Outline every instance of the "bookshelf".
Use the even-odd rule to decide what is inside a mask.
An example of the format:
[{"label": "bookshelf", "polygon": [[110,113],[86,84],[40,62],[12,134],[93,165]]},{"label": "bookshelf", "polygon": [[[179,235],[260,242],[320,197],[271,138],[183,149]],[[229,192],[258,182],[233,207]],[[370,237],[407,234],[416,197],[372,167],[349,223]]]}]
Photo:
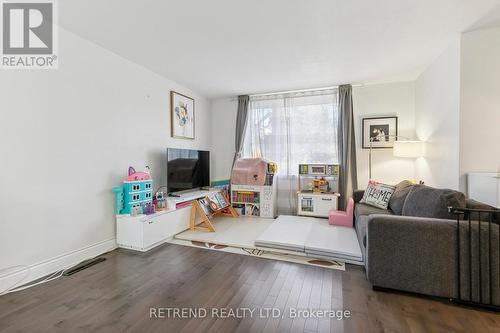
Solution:
[{"label": "bookshelf", "polygon": [[236,212],[242,216],[248,216],[270,218],[275,218],[277,214],[275,181],[270,185],[265,185],[261,186],[255,185],[231,185],[231,199],[232,205]]},{"label": "bookshelf", "polygon": [[[231,205],[229,200],[224,192],[220,192],[207,196],[193,200],[190,221],[190,230],[198,230],[215,232],[215,228],[212,223],[211,218],[217,215],[230,216],[234,218],[239,216]],[[201,217],[201,223],[197,223],[197,216]]]}]

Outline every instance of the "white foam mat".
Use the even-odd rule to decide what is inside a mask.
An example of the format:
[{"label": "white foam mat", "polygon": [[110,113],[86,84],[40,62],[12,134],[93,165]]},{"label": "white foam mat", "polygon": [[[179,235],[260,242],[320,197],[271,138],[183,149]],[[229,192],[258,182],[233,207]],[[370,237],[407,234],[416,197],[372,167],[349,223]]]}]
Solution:
[{"label": "white foam mat", "polygon": [[304,252],[307,256],[334,259],[347,260],[354,263],[362,263],[362,255],[354,228],[329,225],[327,220],[318,218],[281,215],[254,241],[256,246],[261,247],[279,249],[300,252]]},{"label": "white foam mat", "polygon": [[308,236],[305,245],[305,253],[318,254],[323,256],[332,257],[338,256],[344,258],[357,261],[362,261],[362,254],[359,245],[356,233],[354,228],[330,225],[325,221],[311,221],[312,225],[311,231]]},{"label": "white foam mat", "polygon": [[319,259],[343,261],[359,265],[363,263],[361,251],[354,228],[349,228],[329,225],[327,219],[281,215],[276,220],[253,217],[241,217],[237,218],[217,217],[214,222],[216,232],[209,232],[197,230],[187,230],[174,237],[179,240],[190,241],[229,246],[238,248],[257,249],[285,254]]},{"label": "white foam mat", "polygon": [[198,230],[187,230],[175,236],[175,238],[185,240],[211,243],[229,246],[252,248],[255,247],[254,243],[258,236],[270,226],[275,220],[256,217],[244,217],[234,218],[218,216],[214,218],[215,232],[209,232]]},{"label": "white foam mat", "polygon": [[254,245],[261,247],[278,248],[293,251],[305,252],[305,246],[308,234],[311,232],[312,224],[309,218],[285,215],[281,215],[263,232],[257,238]]}]

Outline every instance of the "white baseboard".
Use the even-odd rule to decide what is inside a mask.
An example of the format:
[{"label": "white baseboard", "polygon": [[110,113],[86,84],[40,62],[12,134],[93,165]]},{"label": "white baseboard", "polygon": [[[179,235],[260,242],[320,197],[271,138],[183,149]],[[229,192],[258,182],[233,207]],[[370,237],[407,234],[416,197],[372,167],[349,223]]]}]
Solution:
[{"label": "white baseboard", "polygon": [[20,266],[0,276],[0,294],[14,286],[19,286],[61,270],[75,265],[84,260],[92,258],[115,249],[117,248],[116,243],[116,238],[112,238],[86,247],[63,254],[36,264],[30,265],[24,267]]}]

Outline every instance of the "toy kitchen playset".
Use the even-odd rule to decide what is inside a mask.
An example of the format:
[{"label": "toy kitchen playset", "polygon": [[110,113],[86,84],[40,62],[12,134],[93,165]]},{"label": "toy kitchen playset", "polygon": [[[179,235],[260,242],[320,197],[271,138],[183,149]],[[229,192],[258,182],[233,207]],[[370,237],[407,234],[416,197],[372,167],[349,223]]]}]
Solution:
[{"label": "toy kitchen playset", "polygon": [[298,195],[297,215],[320,217],[328,217],[329,210],[337,210],[339,193],[339,182],[340,166],[333,164],[299,164],[298,189],[297,195]]}]

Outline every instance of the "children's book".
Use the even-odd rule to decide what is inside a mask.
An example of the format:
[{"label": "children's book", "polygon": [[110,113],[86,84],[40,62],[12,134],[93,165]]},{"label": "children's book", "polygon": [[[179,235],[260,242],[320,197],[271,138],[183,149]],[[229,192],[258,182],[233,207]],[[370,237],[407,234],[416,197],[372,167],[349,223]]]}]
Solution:
[{"label": "children's book", "polygon": [[217,201],[218,201],[221,208],[225,208],[230,205],[229,204],[224,197],[221,192],[219,192],[215,194],[215,197]]},{"label": "children's book", "polygon": [[198,200],[199,203],[201,207],[205,213],[207,215],[211,214],[213,210],[212,210],[210,206],[209,199],[206,197],[203,198]]},{"label": "children's book", "polygon": [[215,196],[216,195],[212,195],[208,198],[209,200],[209,201],[211,209],[215,211],[220,209],[222,208],[220,204]]}]

